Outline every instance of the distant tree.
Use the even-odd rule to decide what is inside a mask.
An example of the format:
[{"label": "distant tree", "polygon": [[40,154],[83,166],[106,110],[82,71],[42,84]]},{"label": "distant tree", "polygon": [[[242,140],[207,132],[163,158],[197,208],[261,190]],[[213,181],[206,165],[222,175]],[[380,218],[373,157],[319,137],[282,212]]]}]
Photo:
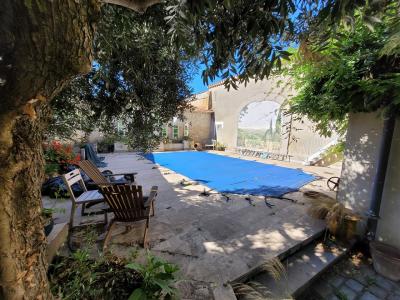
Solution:
[{"label": "distant tree", "polygon": [[277,112],[277,117],[275,125],[275,132],[274,132],[276,136],[277,136],[279,140],[280,138],[282,126],[282,120],[281,111],[280,108]]}]

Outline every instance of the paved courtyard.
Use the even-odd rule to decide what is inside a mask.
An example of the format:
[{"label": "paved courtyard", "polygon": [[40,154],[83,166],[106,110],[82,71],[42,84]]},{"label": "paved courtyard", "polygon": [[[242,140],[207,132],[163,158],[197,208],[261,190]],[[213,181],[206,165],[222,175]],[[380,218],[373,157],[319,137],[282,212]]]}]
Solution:
[{"label": "paved courtyard", "polygon": [[[185,279],[181,284],[182,298],[198,299],[229,298],[229,288],[224,287],[226,283],[232,281],[249,272],[267,260],[284,252],[319,233],[324,227],[324,223],[308,216],[306,212],[308,201],[301,191],[284,195],[292,200],[267,198],[267,203],[275,205],[271,207],[266,205],[264,197],[257,196],[231,195],[225,196],[211,191],[208,196],[201,195],[207,187],[194,183],[187,185],[188,179],[167,169],[158,166],[133,153],[106,154],[107,168],[115,173],[133,171],[138,173],[137,183],[142,185],[146,194],[154,184],[158,186],[159,191],[155,206],[155,215],[150,222],[149,238],[150,248],[153,253],[179,265],[181,277]],[[265,160],[252,158],[243,158],[302,169],[319,177],[319,179],[303,187],[302,190],[313,190],[326,191],[326,179],[339,173],[340,169],[317,167],[306,167],[300,164]],[[142,226],[135,226],[130,232],[123,234],[126,226],[120,226],[115,230],[110,243],[111,250],[117,255],[128,255],[137,241],[142,235]],[[67,213],[59,216],[58,222],[65,221],[69,214],[69,201],[63,203]],[[79,220],[79,211],[75,219]],[[219,153],[223,155],[231,155],[228,153]]]}]

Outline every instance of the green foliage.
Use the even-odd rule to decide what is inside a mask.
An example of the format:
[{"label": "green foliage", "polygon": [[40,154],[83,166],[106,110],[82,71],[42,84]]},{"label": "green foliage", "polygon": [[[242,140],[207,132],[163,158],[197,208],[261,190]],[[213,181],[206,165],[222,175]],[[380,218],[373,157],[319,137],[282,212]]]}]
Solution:
[{"label": "green foliage", "polygon": [[216,146],[215,144],[215,149],[218,151],[225,151],[226,147],[226,145],[222,143],[217,141]]},{"label": "green foliage", "polygon": [[57,97],[53,98],[50,104],[52,114],[49,125],[46,132],[47,137],[50,141],[55,139],[64,140],[79,140],[79,132],[84,133],[83,140],[93,131],[96,121],[93,116],[94,114],[88,102],[82,101],[82,99],[86,94],[90,93],[90,85],[87,81],[81,80],[79,76],[77,79],[72,80],[69,86],[62,91]]},{"label": "green foliage", "polygon": [[45,165],[45,174],[49,176],[51,176],[59,173],[59,167],[58,163],[51,163],[46,162]]},{"label": "green foliage", "polygon": [[137,272],[125,268],[123,262],[116,260],[92,260],[87,249],[83,250],[80,249],[72,254],[72,257],[62,259],[50,267],[50,281],[52,292],[58,299],[123,299],[127,299],[134,289],[140,286],[142,281],[140,276]]},{"label": "green foliage", "polygon": [[281,65],[281,59],[288,59],[289,54],[284,50],[285,43],[284,39],[294,33],[294,25],[290,17],[296,10],[295,4],[293,0],[275,1],[265,1],[261,0],[251,1],[217,1],[213,0],[201,1],[182,1],[176,0],[167,8],[169,15],[167,19],[171,28],[170,32],[174,41],[185,49],[190,48],[201,49],[200,61],[208,67],[203,73],[203,80],[207,83],[209,79],[213,80],[220,75],[225,81],[227,87],[237,87],[236,81],[247,82],[251,76],[261,79],[269,75],[273,65]]},{"label": "green foliage", "polygon": [[345,148],[345,142],[342,141],[337,144],[331,147],[327,150],[327,155],[331,154],[342,155],[343,155]]},{"label": "green foliage", "polygon": [[49,143],[44,145],[44,157],[46,162],[45,167],[45,175],[52,175],[56,173],[64,172],[67,165],[76,165],[80,159],[80,154],[74,154],[72,145],[63,144],[58,141],[54,140]]},{"label": "green foliage", "polygon": [[390,38],[391,19],[383,18],[381,23],[375,24],[373,32],[365,23],[360,12],[354,23],[354,30],[349,30],[343,26],[327,42],[323,47],[307,45],[313,54],[313,60],[298,60],[289,68],[289,74],[294,76],[299,94],[291,100],[291,112],[302,115],[306,115],[311,121],[315,122],[318,130],[323,134],[329,136],[333,130],[343,133],[347,125],[347,115],[351,112],[369,112],[383,109],[385,114],[397,113],[400,103],[400,57],[393,55],[381,55]]},{"label": "green foliage", "polygon": [[[98,25],[95,41],[95,64],[90,74],[76,78],[52,103],[54,117],[48,135],[63,138],[71,138],[79,131],[84,133],[84,138],[96,127],[107,133],[114,133],[118,131],[117,121],[122,121],[124,127],[124,136],[132,148],[147,150],[157,146],[162,137],[158,136],[162,126],[174,116],[182,116],[184,110],[189,104],[183,100],[189,96],[190,92],[186,84],[192,66],[190,58],[195,58],[206,66],[203,75],[204,81],[212,80],[219,76],[223,78],[227,87],[237,87],[237,82],[248,82],[249,78],[261,79],[269,75],[274,67],[280,68],[283,60],[287,60],[290,54],[287,48],[291,42],[300,40],[305,32],[312,24],[324,24],[324,30],[328,30],[341,20],[352,20],[353,12],[357,7],[364,6],[368,7],[368,12],[376,12],[375,4],[361,0],[328,1],[324,0],[299,1],[289,0],[268,1],[216,0],[196,1],[192,0],[169,0],[150,7],[143,15],[117,6],[102,5],[102,18]],[[390,51],[397,48],[395,43],[397,35],[393,34],[393,45],[384,51]],[[365,13],[363,19],[372,21],[373,17]]]},{"label": "green foliage", "polygon": [[177,289],[173,286],[176,282],[176,272],[179,270],[177,266],[169,263],[147,252],[147,264],[143,265],[135,263],[131,263],[125,266],[130,269],[132,269],[140,273],[143,278],[143,283],[142,287],[135,290],[128,299],[130,300],[163,299],[171,299],[175,297],[177,293]]},{"label": "green foliage", "polygon": [[243,82],[247,83],[250,78],[261,79],[268,77],[274,67],[280,68],[284,60],[289,60],[290,54],[286,49],[292,42],[298,42],[312,25],[317,25],[313,28],[324,28],[320,31],[329,32],[344,19],[348,24],[354,20],[353,16],[356,9],[360,7],[366,7],[365,20],[371,20],[376,12],[380,10],[380,6],[375,3],[381,1],[349,0],[334,1],[320,0],[301,1],[289,0],[266,1],[262,0],[245,1],[241,0],[169,0],[167,21],[171,28],[169,32],[176,43],[190,53],[193,49],[200,50],[199,60],[207,67],[203,74],[203,81],[213,80],[218,76],[225,80],[225,86],[237,88],[237,82]]},{"label": "green foliage", "polygon": [[[162,5],[155,6],[143,15],[114,5],[103,5],[101,22],[99,22],[94,44],[95,48],[95,63],[90,73],[77,79],[65,90],[58,97],[55,103],[59,105],[53,110],[57,110],[67,102],[73,102],[79,107],[90,107],[82,112],[81,119],[87,118],[91,124],[91,129],[98,128],[104,133],[112,135],[118,134],[124,138],[133,149],[148,150],[158,145],[161,138],[159,134],[163,126],[175,116],[183,118],[183,111],[190,106],[186,100],[191,95],[186,83],[190,78],[187,73],[188,55],[171,45],[170,38],[167,34],[169,27],[164,20],[165,12]],[[65,116],[59,114],[55,116]]]}]

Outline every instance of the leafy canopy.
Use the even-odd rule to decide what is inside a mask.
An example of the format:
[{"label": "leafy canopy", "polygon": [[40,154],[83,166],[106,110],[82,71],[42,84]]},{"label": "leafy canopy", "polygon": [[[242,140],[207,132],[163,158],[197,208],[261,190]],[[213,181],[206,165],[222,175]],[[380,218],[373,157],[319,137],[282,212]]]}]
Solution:
[{"label": "leafy canopy", "polygon": [[314,25],[313,30],[323,25],[325,33],[334,29],[344,18],[348,23],[352,21],[355,8],[368,5],[368,12],[365,16],[365,21],[371,21],[367,18],[381,7],[374,2],[357,0],[273,0],[269,1],[259,0],[248,1],[244,0],[175,0],[167,7],[168,13],[167,20],[171,27],[170,32],[174,41],[183,48],[189,46],[202,50],[199,58],[207,67],[203,74],[203,81],[214,80],[216,76],[221,76],[225,81],[226,86],[236,88],[238,82],[248,82],[249,78],[262,79],[268,76],[274,66],[280,68],[283,59],[288,60],[289,54],[285,49],[293,42],[297,43],[304,38],[304,34]]},{"label": "leafy canopy", "polygon": [[186,72],[185,64],[189,63],[185,54],[179,51],[170,43],[170,39],[167,34],[168,26],[164,20],[165,12],[161,7],[155,7],[143,15],[113,5],[104,5],[102,11],[102,18],[99,24],[95,42],[96,63],[90,73],[74,80],[70,86],[55,99],[53,106],[56,112],[54,123],[65,120],[64,111],[75,112],[74,118],[90,124],[89,128],[98,127],[102,132],[114,134],[117,130],[118,123],[123,123],[123,130],[127,142],[134,148],[144,150],[150,149],[159,143],[161,128],[176,115],[182,116],[184,110],[190,106],[186,100],[191,95],[187,84],[189,76]]},{"label": "leafy canopy", "polygon": [[[364,22],[361,10],[357,15],[351,31],[343,25],[333,34],[329,38],[323,46],[317,44],[317,40],[301,49],[297,61],[292,64],[289,73],[294,76],[299,93],[291,102],[291,112],[306,116],[315,123],[322,134],[329,136],[332,130],[345,131],[348,112],[369,112],[383,109],[384,113],[390,113],[397,112],[400,105],[400,50],[397,54],[398,48],[392,46],[388,52],[388,46],[393,40],[393,25],[399,21],[392,16],[399,13],[393,4],[387,6],[387,14],[375,22],[373,27]],[[309,54],[310,59],[304,59],[304,53]]]},{"label": "leafy canopy", "polygon": [[[298,42],[308,38],[308,32],[317,31],[323,39],[331,40],[340,20],[346,20],[346,24],[354,24],[354,12],[358,6],[366,6],[362,21],[366,24],[374,23],[373,13],[382,9],[380,1],[342,0],[338,1],[324,0],[275,0],[271,1],[257,0],[252,1],[236,0],[169,0],[153,6],[143,15],[116,6],[104,5],[102,12],[103,17],[98,27],[95,43],[96,57],[96,64],[91,73],[75,80],[53,103],[55,115],[53,130],[58,134],[71,135],[75,129],[86,130],[97,127],[105,132],[115,133],[117,120],[123,122],[127,139],[134,148],[149,149],[156,145],[161,138],[158,134],[162,126],[174,116],[181,116],[188,103],[183,100],[191,94],[187,85],[189,75],[186,67],[192,57],[207,65],[202,75],[205,82],[219,75],[224,79],[227,87],[237,87],[237,82],[247,82],[250,78],[261,79],[269,75],[273,67],[280,67],[283,59],[288,59],[290,54],[286,49],[291,42]],[[398,47],[392,44],[386,51],[392,51]]]}]

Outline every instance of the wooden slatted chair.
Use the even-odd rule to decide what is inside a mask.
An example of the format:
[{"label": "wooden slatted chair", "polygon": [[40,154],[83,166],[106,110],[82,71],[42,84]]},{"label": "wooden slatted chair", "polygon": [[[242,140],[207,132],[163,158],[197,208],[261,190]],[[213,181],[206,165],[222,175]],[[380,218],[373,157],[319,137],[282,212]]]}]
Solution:
[{"label": "wooden slatted chair", "polygon": [[[69,224],[69,231],[71,232],[74,226],[73,225],[75,212],[78,205],[82,205],[81,215],[84,216],[95,214],[104,214],[104,219],[106,225],[107,223],[107,213],[104,209],[104,207],[99,211],[91,213],[86,213],[85,208],[87,204],[93,205],[97,204],[104,203],[104,197],[98,190],[94,190],[88,191],[83,180],[81,175],[79,169],[75,169],[75,170],[63,175],[63,179],[71,198],[72,202],[71,212]],[[73,192],[72,187],[76,183],[78,183],[84,191],[80,196],[76,197]]]},{"label": "wooden slatted chair", "polygon": [[104,174],[100,172],[100,171],[92,161],[88,160],[83,160],[78,163],[79,166],[90,179],[92,179],[95,184],[99,186],[100,185],[109,184],[110,182],[109,177],[114,176],[124,176],[125,180],[116,183],[126,184],[127,183],[134,183],[135,181],[135,175],[138,173],[133,172],[129,173],[111,174]]},{"label": "wooden slatted chair", "polygon": [[157,186],[153,186],[148,197],[143,197],[142,186],[130,185],[117,185],[109,184],[100,186],[101,191],[104,196],[105,200],[110,207],[110,211],[114,213],[114,218],[110,221],[105,238],[103,248],[105,250],[111,236],[111,232],[117,222],[126,223],[131,223],[143,220],[147,220],[146,221],[143,239],[143,246],[147,249],[147,234],[151,213],[154,215],[154,201],[157,195],[158,188]]}]

